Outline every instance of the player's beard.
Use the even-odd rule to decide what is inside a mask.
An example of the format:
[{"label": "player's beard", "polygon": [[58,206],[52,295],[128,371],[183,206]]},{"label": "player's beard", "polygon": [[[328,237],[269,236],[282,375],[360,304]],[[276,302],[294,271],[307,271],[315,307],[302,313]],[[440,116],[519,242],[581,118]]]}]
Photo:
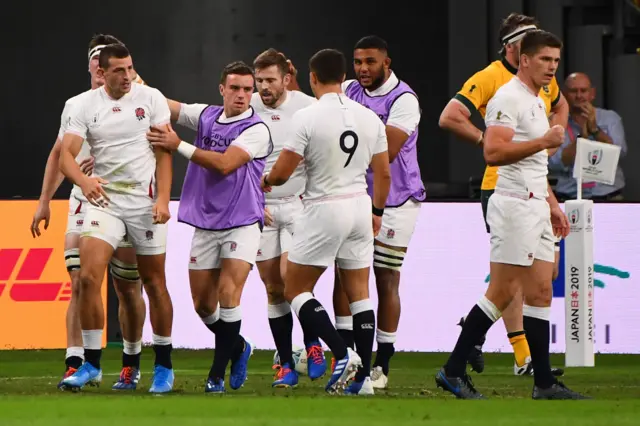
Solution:
[{"label": "player's beard", "polygon": [[[261,92],[261,96],[263,103],[267,106],[272,107],[277,104],[277,103],[282,96],[284,92],[285,91],[278,91],[280,92],[273,91],[270,91],[266,92]],[[267,98],[266,102],[263,93],[270,95],[271,96]]]},{"label": "player's beard", "polygon": [[384,85],[385,75],[383,70],[381,70],[380,73],[376,73],[375,75],[371,73],[370,74],[371,83],[367,86],[363,86],[366,90],[373,91]]}]

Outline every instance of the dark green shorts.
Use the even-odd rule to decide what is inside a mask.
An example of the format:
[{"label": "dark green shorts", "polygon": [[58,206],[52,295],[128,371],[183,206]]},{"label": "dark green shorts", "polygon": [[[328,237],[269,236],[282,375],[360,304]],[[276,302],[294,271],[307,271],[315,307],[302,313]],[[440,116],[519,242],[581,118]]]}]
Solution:
[{"label": "dark green shorts", "polygon": [[486,219],[487,215],[487,211],[488,203],[490,197],[494,192],[494,190],[481,190],[481,204],[483,213],[483,217],[485,222],[487,233],[491,232],[490,231],[490,228],[488,224]]}]

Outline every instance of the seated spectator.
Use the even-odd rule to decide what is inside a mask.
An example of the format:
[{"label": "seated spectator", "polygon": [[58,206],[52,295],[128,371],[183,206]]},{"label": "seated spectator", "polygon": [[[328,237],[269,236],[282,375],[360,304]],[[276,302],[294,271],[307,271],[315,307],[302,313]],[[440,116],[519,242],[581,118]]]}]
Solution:
[{"label": "seated spectator", "polygon": [[[574,73],[569,75],[565,82],[564,94],[570,106],[569,120],[564,143],[549,160],[549,172],[558,179],[555,189],[555,193],[558,198],[564,200],[576,198],[577,194],[576,180],[572,177],[578,137],[581,137],[605,143],[614,144],[621,147],[620,159],[626,154],[627,148],[621,117],[614,111],[594,107],[592,103],[595,98],[595,91],[588,76],[582,73]],[[613,186],[594,182],[583,182],[583,198],[598,201],[618,201],[623,199],[622,193],[625,183],[623,172],[619,164]]]}]

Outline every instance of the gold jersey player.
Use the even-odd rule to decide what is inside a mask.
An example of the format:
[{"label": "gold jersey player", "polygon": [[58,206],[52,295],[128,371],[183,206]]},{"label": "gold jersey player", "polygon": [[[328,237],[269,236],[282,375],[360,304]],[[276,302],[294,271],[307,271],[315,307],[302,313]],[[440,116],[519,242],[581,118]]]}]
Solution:
[{"label": "gold jersey player", "polygon": [[[470,122],[470,117],[475,111],[485,118],[487,105],[499,88],[508,82],[517,74],[519,63],[521,42],[526,33],[537,28],[538,24],[533,17],[512,13],[502,21],[499,33],[501,48],[500,52],[501,59],[493,62],[467,80],[462,88],[446,106],[440,118],[440,127],[451,131],[458,136],[482,147],[484,133]],[[514,375],[533,375],[530,350],[523,325],[523,297],[520,291],[514,298],[510,306],[502,312],[503,319],[509,340],[513,348],[515,358]],[[559,124],[566,129],[568,118],[568,105],[560,90],[555,77],[548,84],[540,89],[540,95],[552,125]],[[498,176],[498,167],[487,165],[481,187],[481,203],[486,226],[489,233],[489,226],[486,221],[488,198],[493,194]],[[480,373],[484,368],[482,349],[485,339],[484,335],[476,344],[469,355],[469,363],[473,370]],[[558,275],[559,246],[556,242],[555,265],[553,279]],[[563,373],[562,369],[553,368],[552,372],[560,377]]]}]

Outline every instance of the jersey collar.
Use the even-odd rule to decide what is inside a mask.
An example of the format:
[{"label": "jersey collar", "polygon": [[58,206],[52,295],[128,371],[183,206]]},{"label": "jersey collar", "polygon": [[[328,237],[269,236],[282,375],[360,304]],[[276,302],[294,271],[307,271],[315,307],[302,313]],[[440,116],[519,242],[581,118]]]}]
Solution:
[{"label": "jersey collar", "polygon": [[518,69],[512,66],[506,59],[507,58],[502,58],[501,62],[503,65],[508,71],[514,75],[517,74],[518,70]]}]

